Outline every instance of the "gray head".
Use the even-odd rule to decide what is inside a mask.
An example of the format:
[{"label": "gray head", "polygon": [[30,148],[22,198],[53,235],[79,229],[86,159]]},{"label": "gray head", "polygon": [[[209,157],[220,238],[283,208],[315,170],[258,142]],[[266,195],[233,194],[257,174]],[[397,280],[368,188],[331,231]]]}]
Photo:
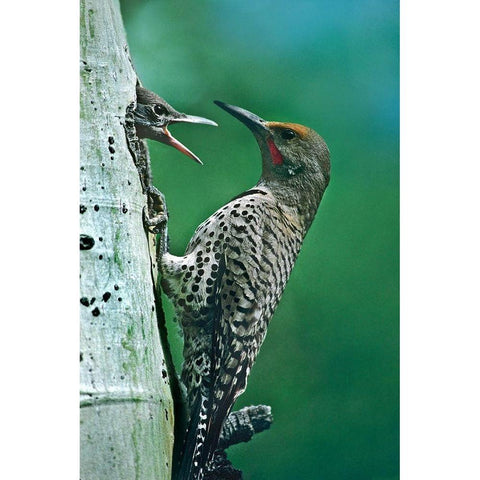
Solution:
[{"label": "gray head", "polygon": [[147,138],[158,141],[171,146],[198,162],[202,164],[201,160],[185,146],[171,135],[168,129],[169,125],[177,123],[193,123],[217,126],[215,122],[205,118],[185,114],[177,111],[162,98],[156,94],[144,88],[137,85],[136,91],[137,97],[137,106],[134,112],[135,127],[139,138]]},{"label": "gray head", "polygon": [[313,215],[329,182],[330,176],[330,161],[328,148],[324,140],[313,130],[300,124],[266,121],[254,114],[242,108],[215,101],[215,103],[242,122],[252,131],[259,145],[262,157],[262,174],[259,184],[266,184],[278,198],[285,204],[296,207],[305,213],[314,210]]}]

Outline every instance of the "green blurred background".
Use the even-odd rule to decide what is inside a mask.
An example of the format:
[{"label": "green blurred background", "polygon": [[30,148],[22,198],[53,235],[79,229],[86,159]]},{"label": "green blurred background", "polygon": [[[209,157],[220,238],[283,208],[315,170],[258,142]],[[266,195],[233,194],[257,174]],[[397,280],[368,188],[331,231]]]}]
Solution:
[{"label": "green blurred background", "polygon": [[[274,425],[248,443],[230,448],[229,457],[248,479],[388,480],[399,477],[399,1],[377,0],[253,1],[122,1],[121,5],[132,58],[144,85],[167,99],[178,110],[211,118],[219,123],[219,128],[200,125],[175,125],[171,130],[176,137],[194,151],[206,164],[201,167],[172,148],[150,142],[155,184],[165,193],[170,213],[171,253],[181,255],[196,226],[232,197],[255,184],[260,174],[260,157],[253,135],[240,123],[211,103],[215,98],[248,109],[268,120],[289,121],[308,125],[323,135],[331,151],[332,179],[293,272],[249,380],[247,389],[235,407],[263,403],[273,407]],[[177,362],[181,362],[180,343],[176,328],[169,323]]]}]

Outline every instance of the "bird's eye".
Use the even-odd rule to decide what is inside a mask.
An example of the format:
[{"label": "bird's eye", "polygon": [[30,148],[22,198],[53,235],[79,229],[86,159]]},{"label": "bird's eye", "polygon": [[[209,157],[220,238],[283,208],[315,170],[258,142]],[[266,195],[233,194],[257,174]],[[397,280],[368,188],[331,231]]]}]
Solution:
[{"label": "bird's eye", "polygon": [[296,134],[293,130],[289,129],[283,129],[281,133],[281,137],[286,140],[289,140],[294,138],[295,136],[296,138]]},{"label": "bird's eye", "polygon": [[163,107],[165,106],[159,104],[155,104],[153,108],[154,112],[158,115],[164,115],[168,113],[166,107]]}]

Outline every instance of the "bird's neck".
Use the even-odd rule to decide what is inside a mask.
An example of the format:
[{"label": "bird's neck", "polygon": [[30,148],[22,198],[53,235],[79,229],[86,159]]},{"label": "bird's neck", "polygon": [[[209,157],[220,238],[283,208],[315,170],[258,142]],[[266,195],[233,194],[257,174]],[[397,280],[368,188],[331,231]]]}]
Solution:
[{"label": "bird's neck", "polygon": [[267,180],[262,177],[256,187],[268,190],[283,209],[285,209],[293,215],[305,233],[309,228],[316,214],[322,195],[323,191],[313,185],[304,182],[300,185],[289,185],[290,188],[285,188],[284,182],[270,179]]}]

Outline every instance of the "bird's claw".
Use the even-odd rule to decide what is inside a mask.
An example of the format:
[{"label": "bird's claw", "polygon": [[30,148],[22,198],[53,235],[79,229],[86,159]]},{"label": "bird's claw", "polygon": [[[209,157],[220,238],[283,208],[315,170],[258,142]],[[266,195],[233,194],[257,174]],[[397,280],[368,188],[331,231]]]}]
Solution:
[{"label": "bird's claw", "polygon": [[150,186],[146,188],[147,200],[147,206],[144,207],[143,212],[143,220],[145,228],[151,233],[156,234],[160,233],[166,228],[168,220],[168,213],[164,196],[155,186]]},{"label": "bird's claw", "polygon": [[150,233],[154,234],[158,234],[162,232],[167,223],[168,219],[168,214],[162,214],[153,216],[153,217],[148,214],[148,208],[145,206],[143,210],[143,217],[144,225]]}]

